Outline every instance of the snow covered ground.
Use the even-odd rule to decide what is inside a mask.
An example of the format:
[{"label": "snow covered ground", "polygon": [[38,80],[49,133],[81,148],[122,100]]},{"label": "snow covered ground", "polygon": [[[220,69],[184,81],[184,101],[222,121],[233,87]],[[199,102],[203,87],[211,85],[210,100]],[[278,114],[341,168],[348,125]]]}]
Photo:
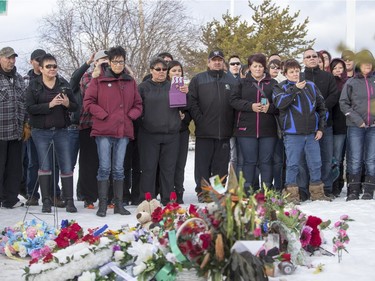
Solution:
[{"label": "snow covered ground", "polygon": [[[347,247],[349,253],[343,253],[343,260],[339,264],[337,257],[321,256],[316,256],[309,258],[311,265],[316,266],[323,263],[323,272],[315,274],[316,268],[298,267],[293,275],[286,276],[278,273],[276,277],[269,280],[292,281],[331,281],[335,280],[346,281],[370,281],[375,280],[375,263],[373,258],[375,251],[375,200],[365,201],[359,200],[357,201],[345,202],[345,189],[340,197],[332,202],[313,202],[309,201],[302,204],[299,208],[308,215],[314,215],[319,217],[324,221],[330,219],[333,223],[337,221],[341,215],[346,214],[356,221],[349,222],[350,227],[348,233],[351,241]],[[136,207],[132,206],[127,208],[132,212],[132,216],[126,216],[114,215],[110,209],[105,218],[100,218],[95,215],[96,210],[83,209],[83,202],[75,202],[79,212],[75,214],[66,213],[64,209],[58,209],[58,223],[63,219],[74,219],[84,228],[101,226],[107,223],[110,229],[117,229],[126,224],[133,225],[137,222],[134,215]],[[22,280],[23,268],[27,265],[28,261],[11,260],[4,256],[0,256],[0,281],[7,280]],[[184,198],[186,207],[191,203],[197,204],[197,201],[194,190],[195,186],[194,179],[194,151],[189,151],[188,161],[185,174],[185,188],[186,190]],[[0,230],[7,226],[11,226],[24,219],[27,210],[24,207],[11,210],[5,209],[0,209]],[[32,207],[31,206],[25,220],[30,220],[35,217],[30,213],[35,212],[37,216],[53,226],[54,222],[54,217],[50,215],[40,214],[41,206]],[[332,238],[334,235],[334,230],[324,230],[324,235],[326,242],[323,246],[327,250],[332,251]]]}]

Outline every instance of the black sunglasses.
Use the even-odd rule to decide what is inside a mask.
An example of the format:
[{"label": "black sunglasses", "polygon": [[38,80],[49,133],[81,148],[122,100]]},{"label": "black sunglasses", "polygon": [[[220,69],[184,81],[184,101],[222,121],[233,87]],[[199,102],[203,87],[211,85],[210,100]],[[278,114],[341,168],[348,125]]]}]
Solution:
[{"label": "black sunglasses", "polygon": [[57,64],[48,64],[44,66],[46,69],[52,69],[50,68],[56,69],[58,67]]},{"label": "black sunglasses", "polygon": [[153,68],[154,70],[158,72],[163,71],[167,71],[167,68]]},{"label": "black sunglasses", "polygon": [[233,62],[229,64],[232,66],[237,65],[241,65],[241,63],[239,62]]}]

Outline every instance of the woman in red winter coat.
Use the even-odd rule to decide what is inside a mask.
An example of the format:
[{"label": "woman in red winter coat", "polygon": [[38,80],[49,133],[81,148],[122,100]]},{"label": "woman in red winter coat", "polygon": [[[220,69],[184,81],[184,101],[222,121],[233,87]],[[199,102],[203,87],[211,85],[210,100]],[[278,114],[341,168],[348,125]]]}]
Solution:
[{"label": "woman in red winter coat", "polygon": [[97,213],[98,216],[102,217],[106,216],[108,191],[109,185],[109,177],[112,170],[114,198],[115,203],[114,214],[118,213],[122,215],[128,215],[131,213],[122,206],[123,192],[124,169],[123,167],[127,144],[129,140],[134,138],[133,120],[137,119],[142,114],[142,101],[138,92],[135,80],[124,71],[126,52],[121,46],[109,49],[108,53],[109,66],[101,73],[99,77],[92,79],[86,92],[84,99],[84,104],[85,110],[92,114],[92,119],[93,123],[92,127],[91,136],[95,137],[99,159],[99,166],[97,178],[98,182],[99,206]]}]

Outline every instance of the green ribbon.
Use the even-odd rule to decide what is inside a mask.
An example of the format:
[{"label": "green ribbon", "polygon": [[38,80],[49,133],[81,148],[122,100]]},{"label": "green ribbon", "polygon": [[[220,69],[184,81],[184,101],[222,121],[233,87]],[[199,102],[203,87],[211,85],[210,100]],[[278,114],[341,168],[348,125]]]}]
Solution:
[{"label": "green ribbon", "polygon": [[177,243],[176,231],[174,230],[172,230],[168,232],[169,242],[169,244],[173,254],[175,255],[178,262],[183,263],[187,261],[186,257],[183,255],[178,246]]},{"label": "green ribbon", "polygon": [[175,269],[171,263],[168,263],[156,274],[155,279],[158,281],[174,281],[176,278],[177,273]]}]

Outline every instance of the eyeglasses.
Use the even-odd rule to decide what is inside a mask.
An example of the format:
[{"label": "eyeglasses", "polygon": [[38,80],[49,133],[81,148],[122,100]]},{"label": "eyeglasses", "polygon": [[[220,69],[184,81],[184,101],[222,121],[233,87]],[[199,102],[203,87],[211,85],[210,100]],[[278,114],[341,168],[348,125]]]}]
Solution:
[{"label": "eyeglasses", "polygon": [[58,66],[55,64],[48,64],[44,66],[44,68],[49,69],[54,68],[52,69],[56,69]]},{"label": "eyeglasses", "polygon": [[314,58],[315,59],[319,56],[316,55],[309,55],[303,58],[307,59]]},{"label": "eyeglasses", "polygon": [[271,66],[270,69],[279,70],[280,70],[280,67],[276,66]]},{"label": "eyeglasses", "polygon": [[167,71],[167,68],[153,68],[154,70],[158,72],[163,71]]},{"label": "eyeglasses", "polygon": [[111,61],[112,64],[117,65],[124,65],[125,63],[125,61]]},{"label": "eyeglasses", "polygon": [[238,65],[237,66],[242,64],[239,62],[233,62],[229,64],[232,66]]}]

